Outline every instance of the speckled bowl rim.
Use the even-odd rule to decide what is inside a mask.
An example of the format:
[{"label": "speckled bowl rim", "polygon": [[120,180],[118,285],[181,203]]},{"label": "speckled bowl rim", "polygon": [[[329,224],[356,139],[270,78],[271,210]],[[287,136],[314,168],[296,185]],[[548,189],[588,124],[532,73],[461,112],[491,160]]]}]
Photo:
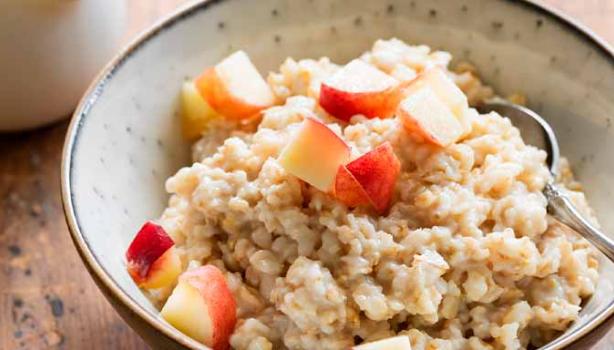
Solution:
[{"label": "speckled bowl rim", "polygon": [[[74,198],[71,179],[73,168],[72,160],[81,127],[84,123],[90,110],[96,103],[107,83],[113,76],[116,70],[136,52],[163,31],[171,27],[176,23],[224,0],[200,0],[180,7],[158,21],[140,34],[117,54],[101,71],[87,89],[75,110],[66,135],[62,157],[61,174],[62,202],[66,219],[73,242],[90,273],[116,302],[123,304],[128,311],[145,322],[151,327],[170,340],[187,348],[196,349],[208,349],[165,323],[143,308],[118,285],[97,259],[90,248],[90,244],[82,232],[79,223],[79,219],[74,209]],[[590,44],[614,64],[614,49],[605,41],[584,25],[574,20],[567,15],[547,5],[531,0],[499,0],[528,8],[538,13],[549,17]],[[603,311],[589,319],[586,324],[555,340],[539,350],[558,350],[570,345],[587,335],[614,314],[614,298]]]}]

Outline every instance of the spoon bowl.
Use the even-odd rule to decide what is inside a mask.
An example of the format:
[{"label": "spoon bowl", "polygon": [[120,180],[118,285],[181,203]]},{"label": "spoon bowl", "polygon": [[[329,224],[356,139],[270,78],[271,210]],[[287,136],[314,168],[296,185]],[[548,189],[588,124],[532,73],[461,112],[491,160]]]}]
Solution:
[{"label": "spoon bowl", "polygon": [[528,144],[548,152],[547,162],[550,172],[556,177],[558,175],[560,154],[557,138],[551,126],[543,118],[533,111],[526,107],[512,103],[502,99],[499,98],[488,101],[477,108],[482,113],[495,112],[510,119],[513,125],[519,129],[523,139]]},{"label": "spoon bowl", "polygon": [[[528,108],[497,98],[485,103],[478,108],[481,113],[497,112],[501,115],[509,118],[514,126],[518,128],[525,142],[547,152],[547,163],[552,174],[552,181],[556,180],[558,174],[560,153],[556,136],[550,124],[536,113]],[[598,227],[579,212],[565,192],[553,182],[549,182],[544,188],[543,192],[548,201],[548,207],[550,214],[560,221],[573,229],[589,241],[614,263],[614,241],[600,231]]]}]

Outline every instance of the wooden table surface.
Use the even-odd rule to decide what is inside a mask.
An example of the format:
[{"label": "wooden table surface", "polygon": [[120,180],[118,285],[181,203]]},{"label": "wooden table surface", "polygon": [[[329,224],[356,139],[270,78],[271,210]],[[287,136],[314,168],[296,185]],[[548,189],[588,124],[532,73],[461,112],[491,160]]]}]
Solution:
[{"label": "wooden table surface", "polygon": [[[146,345],[118,316],[97,289],[80,260],[72,244],[64,219],[60,200],[59,173],[62,145],[68,122],[63,122],[39,130],[20,134],[0,135],[0,349],[86,349],[90,350],[113,349],[147,349]],[[614,43],[614,0],[547,0],[546,2],[579,19],[611,43]],[[186,0],[128,0],[129,22],[126,39],[143,28],[155,18]],[[610,350],[614,348],[614,332],[613,328],[592,350]]]}]

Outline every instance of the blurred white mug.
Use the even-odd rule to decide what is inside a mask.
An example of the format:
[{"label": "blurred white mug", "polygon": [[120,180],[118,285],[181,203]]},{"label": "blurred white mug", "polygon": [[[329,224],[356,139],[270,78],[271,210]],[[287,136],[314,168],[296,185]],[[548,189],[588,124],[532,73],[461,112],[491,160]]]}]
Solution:
[{"label": "blurred white mug", "polygon": [[69,116],[89,83],[117,49],[124,31],[126,12],[125,0],[0,0],[0,131],[10,131],[34,128]]}]

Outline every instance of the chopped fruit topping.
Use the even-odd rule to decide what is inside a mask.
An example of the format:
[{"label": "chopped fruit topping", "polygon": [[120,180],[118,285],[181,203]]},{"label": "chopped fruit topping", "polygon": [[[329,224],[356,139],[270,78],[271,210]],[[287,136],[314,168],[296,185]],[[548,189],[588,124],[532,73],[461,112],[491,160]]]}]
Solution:
[{"label": "chopped fruit topping", "polygon": [[350,154],[350,149],[346,143],[327,126],[320,121],[312,117],[307,117],[292,139],[279,156],[278,160],[284,169],[288,172],[322,191],[331,191],[338,168],[349,160]]},{"label": "chopped fruit topping", "polygon": [[411,345],[408,336],[397,336],[393,337],[384,339],[377,341],[359,345],[352,348],[352,350],[411,350]]},{"label": "chopped fruit topping", "polygon": [[195,84],[200,93],[213,109],[224,116],[233,119],[243,119],[251,117],[274,104],[275,98],[270,88],[244,51],[238,51],[223,60],[215,66],[207,69],[203,74],[196,79]]},{"label": "chopped fruit topping", "polygon": [[406,95],[410,95],[419,90],[424,86],[430,87],[435,94],[456,116],[460,116],[464,110],[469,107],[467,98],[463,92],[445,72],[440,68],[431,68],[424,72],[409,85],[405,92]]},{"label": "chopped fruit topping", "polygon": [[181,262],[174,248],[174,243],[162,227],[152,222],[146,222],[139,231],[130,245],[126,253],[126,257],[128,264],[128,272],[133,279],[140,287],[150,289],[168,286],[175,282],[176,278],[181,272]]},{"label": "chopped fruit topping", "polygon": [[353,115],[362,114],[369,118],[386,118],[393,115],[402,96],[402,90],[398,81],[364,61],[356,59],[349,63],[323,82],[321,86],[319,102],[323,109],[333,116],[341,120],[348,121]]},{"label": "chopped fruit topping", "polygon": [[218,115],[203,98],[198,91],[193,81],[187,81],[183,83],[181,92],[182,114],[182,128],[184,137],[189,140],[193,140],[201,136],[202,132],[206,130],[208,123]]},{"label": "chopped fruit topping", "polygon": [[218,268],[212,265],[206,265],[185,272],[179,277],[179,282],[167,300],[161,311],[162,317],[174,327],[196,340],[203,343],[215,350],[222,350],[229,349],[229,339],[234,329],[236,322],[236,302],[223,274]]},{"label": "chopped fruit topping", "polygon": [[385,212],[389,207],[400,170],[400,163],[388,141],[373,150],[368,152],[344,166],[339,168],[335,183],[335,196],[346,205],[351,206],[355,206],[370,203],[379,212]]},{"label": "chopped fruit topping", "polygon": [[351,172],[347,168],[346,166],[340,166],[335,179],[334,194],[337,199],[349,207],[355,207],[370,204],[370,200],[365,190]]},{"label": "chopped fruit topping", "polygon": [[403,100],[400,105],[397,113],[401,119],[406,130],[410,133],[426,141],[442,147],[448,146],[456,142],[461,136],[463,132],[462,126],[455,115],[450,109],[427,84],[418,89],[414,91]]}]

